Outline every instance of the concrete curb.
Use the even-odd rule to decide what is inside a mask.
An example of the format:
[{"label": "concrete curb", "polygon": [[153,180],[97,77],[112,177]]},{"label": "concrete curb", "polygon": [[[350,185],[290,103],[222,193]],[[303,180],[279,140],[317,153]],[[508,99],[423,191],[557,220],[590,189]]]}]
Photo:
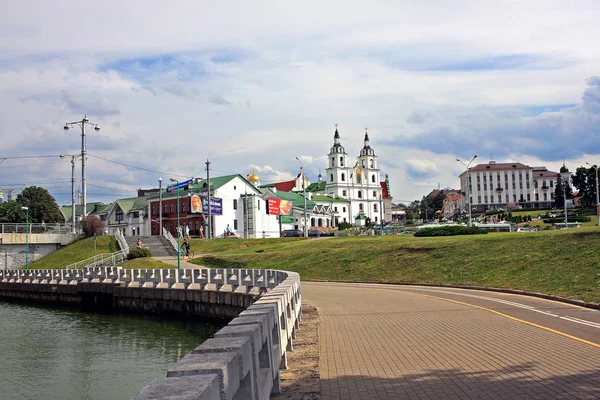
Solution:
[{"label": "concrete curb", "polygon": [[524,291],[520,290],[478,286],[470,286],[458,285],[444,284],[422,283],[402,282],[374,281],[356,281],[334,280],[311,280],[303,279],[303,282],[322,282],[345,283],[376,284],[381,284],[401,286],[422,286],[431,287],[450,288],[474,290],[486,291],[522,295],[556,301],[579,306],[592,309],[600,310],[600,303],[590,303],[579,300],[570,299],[548,294]]}]

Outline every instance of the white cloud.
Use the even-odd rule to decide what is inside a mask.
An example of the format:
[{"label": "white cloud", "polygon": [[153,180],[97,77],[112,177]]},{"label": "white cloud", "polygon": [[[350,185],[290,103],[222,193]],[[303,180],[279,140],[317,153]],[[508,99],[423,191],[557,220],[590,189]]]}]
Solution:
[{"label": "white cloud", "polygon": [[[586,85],[586,79],[599,74],[596,37],[600,36],[600,6],[594,1],[579,2],[577,8],[558,1],[534,1],[516,4],[480,2],[359,2],[247,3],[229,0],[208,5],[184,1],[168,7],[158,1],[81,3],[67,0],[55,4],[23,1],[11,5],[0,16],[0,134],[3,146],[0,156],[76,152],[81,144],[77,132],[62,132],[63,122],[82,118],[84,114],[103,127],[99,134],[88,134],[89,153],[170,174],[204,176],[204,161],[210,157],[215,174],[251,173],[249,165],[260,166],[263,182],[292,179],[299,172],[298,156],[312,180],[325,169],[335,123],[339,123],[342,142],[351,158],[359,154],[366,125],[384,175],[388,173],[394,197],[403,200],[419,198],[438,185],[456,186],[461,169],[454,159],[476,153],[552,165],[564,155],[574,163],[600,153],[600,144],[596,139],[598,85]],[[131,190],[156,184],[157,174],[133,170],[97,159],[90,161],[89,182],[100,186]],[[69,166],[47,167],[0,169],[0,182],[70,178]],[[580,105],[560,111],[556,105]],[[93,15],[93,19],[79,19],[79,15]]]}]

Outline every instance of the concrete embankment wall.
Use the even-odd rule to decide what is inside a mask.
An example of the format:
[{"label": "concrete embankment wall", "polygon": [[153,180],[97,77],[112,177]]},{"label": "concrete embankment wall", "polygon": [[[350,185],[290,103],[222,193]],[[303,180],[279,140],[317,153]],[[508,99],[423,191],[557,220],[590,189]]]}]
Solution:
[{"label": "concrete embankment wall", "polygon": [[[30,264],[79,239],[83,236],[69,233],[62,234],[40,233],[32,233],[28,235],[21,233],[0,233],[0,268],[5,269],[16,269],[25,266],[27,257]],[[26,241],[28,241],[28,252],[27,250]],[[60,268],[65,266],[56,266]]]},{"label": "concrete embankment wall", "polygon": [[[235,317],[229,324],[169,369],[166,378],[152,382],[137,394],[135,400],[163,399],[167,398],[211,400],[268,400],[271,394],[280,392],[280,368],[287,368],[287,351],[293,351],[293,342],[301,316],[300,278],[297,273],[284,271],[233,269],[167,270],[124,270],[112,267],[81,270],[0,271],[0,298],[77,305],[89,310],[112,309],[124,309],[129,311],[195,315],[227,318]],[[204,290],[209,286],[216,290]]]}]

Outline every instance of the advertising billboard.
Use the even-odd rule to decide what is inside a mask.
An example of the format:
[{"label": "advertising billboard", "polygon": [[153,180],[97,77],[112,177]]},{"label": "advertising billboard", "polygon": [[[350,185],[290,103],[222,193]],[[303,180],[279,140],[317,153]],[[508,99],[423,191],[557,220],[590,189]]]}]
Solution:
[{"label": "advertising billboard", "polygon": [[267,213],[271,215],[284,215],[286,216],[293,215],[293,202],[288,200],[284,200],[277,198],[268,198],[268,204]]},{"label": "advertising billboard", "polygon": [[[190,197],[190,206],[189,204],[190,213],[195,214],[203,213],[206,214],[208,213],[208,199],[206,195],[199,195],[195,194]],[[211,215],[222,215],[222,198],[217,198],[211,197]]]},{"label": "advertising billboard", "polygon": [[167,192],[173,192],[177,190],[177,188],[182,189],[188,188],[192,186],[193,180],[190,179],[190,180],[179,182],[178,184],[174,184],[167,187]]}]

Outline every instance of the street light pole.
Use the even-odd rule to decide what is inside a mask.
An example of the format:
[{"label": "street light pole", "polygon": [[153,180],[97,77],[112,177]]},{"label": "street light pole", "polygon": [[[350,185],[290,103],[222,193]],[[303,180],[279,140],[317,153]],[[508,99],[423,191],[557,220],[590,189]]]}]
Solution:
[{"label": "street light pole", "polygon": [[296,158],[299,162],[301,166],[302,181],[303,193],[303,198],[304,206],[303,210],[304,214],[304,222],[303,227],[304,237],[308,237],[307,226],[307,215],[306,194],[305,179],[303,171],[303,164],[300,159],[297,156]]},{"label": "street light pole", "polygon": [[159,227],[158,231],[160,236],[164,235],[163,234],[162,213],[163,213],[162,206],[162,178],[158,178],[159,186]]},{"label": "street light pole", "polygon": [[595,169],[596,177],[596,182],[595,180],[596,186],[596,206],[597,208],[598,224],[597,224],[600,228],[600,210],[599,191],[598,172],[598,166],[596,165],[591,165],[590,163],[586,162],[586,164]]},{"label": "street light pole", "polygon": [[468,190],[467,195],[467,199],[469,203],[468,216],[468,226],[471,227],[472,225],[472,206],[470,198],[471,194],[470,188],[470,184],[469,180],[470,178],[468,174],[469,170],[469,167],[473,161],[477,158],[477,154],[475,154],[471,160],[466,165],[464,162],[457,158],[456,160],[464,166],[465,166],[467,175],[467,186]]},{"label": "street light pole", "polygon": [[29,249],[28,242],[29,230],[28,215],[29,213],[28,212],[29,208],[27,207],[22,207],[20,208],[26,212],[26,270],[28,270],[28,247]]},{"label": "street light pole", "polygon": [[178,246],[177,249],[177,253],[178,269],[180,269],[180,255],[181,251],[180,246],[181,248],[180,241],[180,234],[181,230],[180,223],[180,214],[179,193],[179,183],[177,179],[170,178],[171,183],[172,182],[176,182],[177,200],[177,236],[178,236],[177,241]]},{"label": "street light pole", "polygon": [[60,158],[63,158],[70,157],[71,161],[72,169],[72,175],[71,179],[72,187],[72,232],[74,235],[76,232],[76,227],[75,222],[76,218],[75,195],[75,162],[76,158],[80,157],[80,155],[66,155],[61,153]]},{"label": "street light pole", "polygon": [[84,118],[80,121],[69,122],[65,123],[64,128],[65,131],[70,129],[73,125],[77,125],[81,127],[82,145],[81,149],[82,167],[82,197],[83,205],[82,218],[86,216],[87,212],[86,207],[87,198],[86,196],[87,192],[86,187],[86,152],[87,154],[86,145],[86,141],[85,128],[87,124],[93,126],[96,132],[100,130],[98,124],[94,123],[90,123],[85,115]]}]

